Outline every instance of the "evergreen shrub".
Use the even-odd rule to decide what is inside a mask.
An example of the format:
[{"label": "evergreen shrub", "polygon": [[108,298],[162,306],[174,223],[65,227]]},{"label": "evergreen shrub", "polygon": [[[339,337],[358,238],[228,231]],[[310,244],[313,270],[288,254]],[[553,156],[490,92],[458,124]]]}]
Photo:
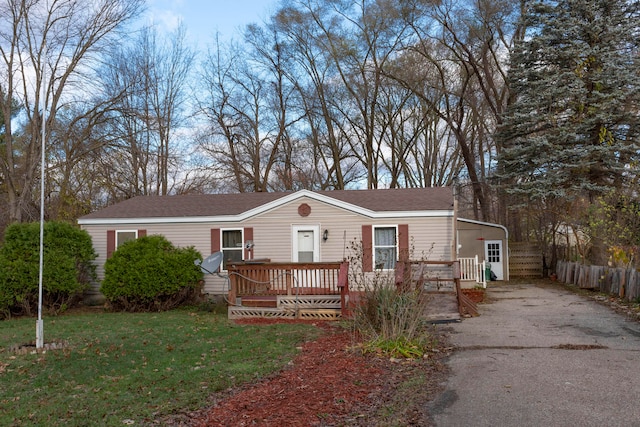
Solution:
[{"label": "evergreen shrub", "polygon": [[[97,257],[90,237],[87,232],[64,222],[46,222],[44,226],[43,291],[43,308],[50,313],[57,313],[79,302],[83,292],[96,277],[95,266],[92,261]],[[39,273],[40,223],[16,223],[6,227],[3,245],[0,249],[0,317],[8,317],[12,315],[32,315],[37,311],[39,292]]]},{"label": "evergreen shrub", "polygon": [[105,276],[100,289],[113,309],[128,311],[159,311],[168,310],[184,304],[196,302],[200,295],[203,272],[193,263],[197,259],[203,260],[201,254],[192,247],[176,248],[162,235],[151,235],[127,242],[120,246],[105,263]]}]

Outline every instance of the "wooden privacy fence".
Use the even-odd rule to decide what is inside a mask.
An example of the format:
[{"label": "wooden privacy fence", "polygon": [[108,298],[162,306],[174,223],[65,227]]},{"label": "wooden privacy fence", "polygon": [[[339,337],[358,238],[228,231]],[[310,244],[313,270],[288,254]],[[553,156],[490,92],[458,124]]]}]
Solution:
[{"label": "wooden privacy fence", "polygon": [[539,278],[543,277],[543,265],[542,252],[537,244],[528,242],[509,242],[509,276],[512,278]]},{"label": "wooden privacy fence", "polygon": [[633,268],[622,268],[602,266],[584,265],[576,262],[558,261],[556,270],[558,280],[564,283],[571,284],[584,289],[591,289],[606,293],[615,295],[630,301],[640,298],[640,272]]}]

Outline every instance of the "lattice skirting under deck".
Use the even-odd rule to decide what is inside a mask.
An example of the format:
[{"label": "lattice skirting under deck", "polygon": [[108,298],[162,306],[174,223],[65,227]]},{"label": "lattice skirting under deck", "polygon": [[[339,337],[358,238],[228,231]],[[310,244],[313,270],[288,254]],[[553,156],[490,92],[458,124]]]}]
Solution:
[{"label": "lattice skirting under deck", "polygon": [[333,320],[341,318],[341,309],[322,309],[318,308],[302,309],[265,308],[255,307],[244,307],[230,306],[228,309],[228,315],[229,319],[257,318],[263,318],[302,319],[310,319]]}]

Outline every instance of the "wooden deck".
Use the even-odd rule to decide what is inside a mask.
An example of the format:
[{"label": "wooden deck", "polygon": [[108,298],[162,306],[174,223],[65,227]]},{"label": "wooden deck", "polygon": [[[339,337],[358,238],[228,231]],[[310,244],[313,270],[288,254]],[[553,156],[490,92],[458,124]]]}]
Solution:
[{"label": "wooden deck", "polygon": [[336,262],[334,263],[241,263],[230,265],[228,269],[230,280],[229,303],[228,314],[231,319],[251,318],[255,317],[333,320],[348,316],[348,262]]},{"label": "wooden deck", "polygon": [[[228,267],[230,282],[228,316],[232,319],[263,317],[267,318],[332,320],[351,317],[359,296],[349,290],[348,275],[348,262],[322,263],[254,263],[235,263]],[[478,311],[474,303],[460,291],[460,270],[458,261],[433,262],[429,261],[406,261],[396,264],[396,285],[400,293],[409,289],[419,289],[429,294],[424,312],[425,318],[432,322],[455,321],[464,316],[477,315]]]}]

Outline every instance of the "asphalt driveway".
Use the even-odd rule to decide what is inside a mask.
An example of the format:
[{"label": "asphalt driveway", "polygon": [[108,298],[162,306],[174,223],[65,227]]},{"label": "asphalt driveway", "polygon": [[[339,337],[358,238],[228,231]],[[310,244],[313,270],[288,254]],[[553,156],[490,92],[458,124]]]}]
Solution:
[{"label": "asphalt driveway", "polygon": [[428,405],[436,426],[520,426],[640,426],[640,324],[588,298],[574,294],[558,286],[502,284],[488,287],[487,296],[491,302],[479,305],[481,315],[452,325],[451,340],[457,349],[448,361],[451,372],[444,392]]}]

